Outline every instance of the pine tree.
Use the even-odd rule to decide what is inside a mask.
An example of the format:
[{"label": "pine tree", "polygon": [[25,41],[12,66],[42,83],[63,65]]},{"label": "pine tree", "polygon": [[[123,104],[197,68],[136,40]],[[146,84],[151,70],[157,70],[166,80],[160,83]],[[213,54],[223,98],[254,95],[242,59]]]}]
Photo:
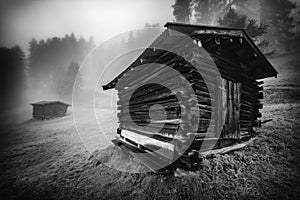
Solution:
[{"label": "pine tree", "polygon": [[19,104],[23,97],[23,92],[25,88],[26,84],[26,79],[25,68],[26,66],[25,55],[23,51],[19,46],[16,46],[12,48],[8,48],[2,47],[0,49],[0,87],[1,93],[0,106],[0,110],[8,109]]},{"label": "pine tree", "polygon": [[223,16],[228,10],[234,6],[240,5],[247,1],[248,0],[229,0],[231,1],[225,0],[194,0],[192,3],[192,7],[194,8],[195,16],[196,23],[201,24],[205,24],[216,25],[218,18]]},{"label": "pine tree", "polygon": [[34,39],[29,43],[30,48],[29,63],[28,71],[30,88],[32,88],[32,92],[37,94],[37,95],[41,96],[40,91],[42,91],[46,94],[48,93],[52,94],[53,93],[62,96],[61,88],[65,87],[65,83],[63,81],[66,75],[69,65],[73,62],[77,63],[81,63],[86,56],[95,45],[92,37],[88,42],[83,38],[77,39],[74,33],[67,35],[63,38],[54,37],[52,38],[48,38],[46,41],[42,40],[38,42]]},{"label": "pine tree", "polygon": [[291,11],[296,8],[296,4],[291,1],[285,0],[261,0],[261,17],[264,22],[270,25],[270,30],[268,34],[266,34],[266,37],[270,39],[272,42],[272,44],[281,49],[285,47],[288,40],[294,39],[293,38],[294,34],[293,36],[292,30],[294,27],[294,18],[291,14]]},{"label": "pine tree", "polygon": [[275,53],[275,51],[268,51],[267,49],[270,43],[266,40],[262,38],[268,31],[268,27],[267,25],[263,23],[259,23],[255,20],[254,19],[250,19],[245,15],[239,14],[235,9],[231,8],[230,8],[228,12],[225,14],[223,18],[219,18],[218,22],[220,26],[245,29],[245,30],[258,46],[264,53],[269,55]]},{"label": "pine tree", "polygon": [[172,6],[173,10],[173,14],[175,18],[176,22],[190,23],[191,10],[191,6],[192,0],[175,0],[175,4]]}]

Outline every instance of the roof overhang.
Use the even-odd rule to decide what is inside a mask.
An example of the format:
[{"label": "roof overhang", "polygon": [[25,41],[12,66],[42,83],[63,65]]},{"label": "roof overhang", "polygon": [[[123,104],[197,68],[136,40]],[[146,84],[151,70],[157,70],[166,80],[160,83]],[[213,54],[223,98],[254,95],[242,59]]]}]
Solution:
[{"label": "roof overhang", "polygon": [[[255,44],[246,32],[242,29],[223,27],[205,26],[169,22],[165,24],[166,29],[132,64],[109,83],[101,87],[105,90],[111,89],[115,87],[119,79],[123,77],[124,74],[133,68],[141,64],[139,60],[147,60],[148,57],[154,58],[150,61],[155,63],[155,60],[159,60],[164,52],[158,51],[153,51],[153,47],[163,45],[173,45],[175,49],[177,44],[178,49],[182,43],[182,35],[188,36],[190,38],[201,41],[205,50],[212,56],[222,75],[222,62],[218,61],[217,56],[222,57],[222,59],[230,61],[234,65],[236,65],[236,75],[233,77],[239,78],[241,72],[245,72],[246,75],[250,74],[256,79],[261,79],[269,77],[277,76],[277,72],[271,64]],[[220,45],[215,45],[214,43],[216,39],[220,40]]]},{"label": "roof overhang", "polygon": [[62,104],[67,106],[71,106],[72,105],[59,101],[42,101],[38,102],[32,103],[30,105],[34,106],[35,105],[45,105],[58,104]]}]

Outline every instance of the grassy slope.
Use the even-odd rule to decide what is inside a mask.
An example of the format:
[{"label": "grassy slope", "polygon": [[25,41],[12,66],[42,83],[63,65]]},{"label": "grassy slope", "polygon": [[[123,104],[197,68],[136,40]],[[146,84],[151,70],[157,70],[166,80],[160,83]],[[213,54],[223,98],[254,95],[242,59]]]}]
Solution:
[{"label": "grassy slope", "polygon": [[[273,118],[272,122],[264,125],[262,129],[258,130],[259,135],[256,141],[244,149],[209,160],[204,160],[202,168],[198,172],[190,173],[179,172],[180,176],[163,178],[150,173],[138,174],[131,174],[117,171],[102,165],[97,166],[89,159],[90,154],[84,147],[76,134],[71,115],[58,119],[43,122],[41,121],[28,120],[1,131],[1,136],[10,135],[2,146],[0,157],[0,194],[1,199],[17,198],[22,199],[28,198],[37,199],[90,199],[94,198],[101,199],[129,199],[133,198],[140,199],[198,199],[204,196],[209,199],[250,199],[254,198],[265,199],[297,199],[300,195],[300,151],[299,144],[300,140],[299,129],[300,106],[299,89],[299,68],[300,62],[292,58],[276,58],[272,61],[279,73],[278,79],[270,79],[265,82],[265,106],[263,112],[263,119]],[[127,156],[114,147],[109,147],[102,153],[103,159],[113,163],[119,159],[125,168],[143,168],[134,160],[128,161]],[[88,126],[87,132],[93,131],[96,127]],[[27,117],[30,117],[30,112],[27,112]]]}]

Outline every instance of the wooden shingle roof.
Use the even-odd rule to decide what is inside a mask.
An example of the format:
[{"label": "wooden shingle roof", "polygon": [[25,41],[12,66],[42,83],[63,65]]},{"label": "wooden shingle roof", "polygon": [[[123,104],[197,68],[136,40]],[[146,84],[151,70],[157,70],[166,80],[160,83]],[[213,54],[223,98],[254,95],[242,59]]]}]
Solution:
[{"label": "wooden shingle roof", "polygon": [[[225,27],[218,27],[197,25],[169,22],[165,24],[166,29],[130,66],[122,72],[109,83],[102,86],[104,90],[111,89],[115,87],[119,79],[123,77],[124,74],[133,68],[141,64],[140,60],[146,60],[152,58],[152,63],[158,60],[165,52],[157,50],[153,52],[153,48],[165,46],[173,46],[173,49],[180,48],[180,45],[184,45],[182,35],[187,36],[192,39],[197,41],[201,41],[203,49],[205,49],[210,55],[214,61],[223,77],[234,81],[238,81],[244,76],[251,76],[255,79],[261,79],[269,77],[277,77],[277,72],[260,50],[258,48],[249,36],[244,29],[231,28]],[[232,69],[228,73],[228,62]],[[218,40],[218,45],[215,44],[217,38]],[[175,33],[177,32],[181,33],[181,36],[177,34]]]},{"label": "wooden shingle roof", "polygon": [[63,104],[69,106],[71,105],[60,101],[49,101],[45,100],[43,101],[36,102],[34,103],[29,104],[32,105],[42,105],[57,104]]}]

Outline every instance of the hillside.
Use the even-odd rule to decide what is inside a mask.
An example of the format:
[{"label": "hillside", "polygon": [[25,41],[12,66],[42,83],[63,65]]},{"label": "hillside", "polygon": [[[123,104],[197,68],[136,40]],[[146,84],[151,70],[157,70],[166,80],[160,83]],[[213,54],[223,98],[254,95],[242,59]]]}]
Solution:
[{"label": "hillside", "polygon": [[[100,149],[102,159],[111,166],[118,166],[122,169],[135,169],[144,170],[143,166],[133,159],[128,159],[128,156],[107,142],[116,131],[116,123],[111,118],[111,111],[106,108],[100,108],[95,112],[103,127],[99,127],[86,114],[92,110],[82,110],[79,119],[86,129],[77,136],[71,109],[64,118],[42,121],[31,120],[31,107],[26,107],[9,114],[5,112],[0,118],[5,121],[5,127],[1,127],[2,147],[0,154],[0,199],[125,199],[202,199],[245,199],[297,199],[300,195],[300,150],[299,146],[300,138],[299,132],[300,104],[300,61],[295,57],[285,57],[271,58],[272,63],[279,73],[278,78],[265,80],[263,119],[274,119],[257,130],[258,136],[256,140],[244,149],[211,159],[204,160],[202,166],[199,171],[190,173],[181,171],[176,176],[164,177],[150,173],[132,174],[115,170],[100,163],[95,163],[90,157],[90,151]],[[83,145],[81,140],[82,136],[85,140]],[[19,118],[15,118],[15,112]]]}]

